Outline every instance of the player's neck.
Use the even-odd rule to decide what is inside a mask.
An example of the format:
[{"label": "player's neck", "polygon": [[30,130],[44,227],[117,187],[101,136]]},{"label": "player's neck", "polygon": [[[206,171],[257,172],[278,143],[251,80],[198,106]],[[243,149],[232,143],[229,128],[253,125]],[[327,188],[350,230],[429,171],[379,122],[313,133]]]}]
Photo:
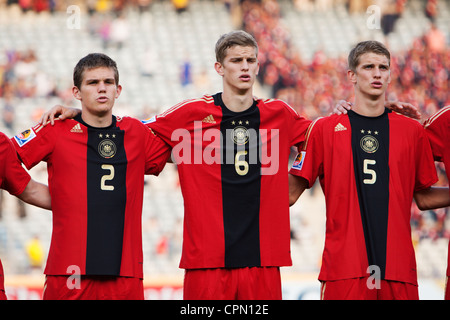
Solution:
[{"label": "player's neck", "polygon": [[355,99],[355,103],[351,110],[361,115],[369,117],[375,117],[379,116],[384,113],[385,108],[384,106],[385,100],[385,96],[383,95],[375,99],[371,99],[366,97],[363,97],[356,95]]},{"label": "player's neck", "polygon": [[112,114],[108,113],[107,115],[97,116],[86,112],[82,112],[81,117],[84,122],[90,126],[97,128],[105,128],[111,125],[112,123]]},{"label": "player's neck", "polygon": [[246,94],[235,94],[237,93],[223,90],[225,91],[222,94],[222,100],[226,107],[230,110],[234,112],[241,112],[246,110],[252,106],[253,104],[253,98],[252,91],[250,90],[246,92],[244,93]]}]

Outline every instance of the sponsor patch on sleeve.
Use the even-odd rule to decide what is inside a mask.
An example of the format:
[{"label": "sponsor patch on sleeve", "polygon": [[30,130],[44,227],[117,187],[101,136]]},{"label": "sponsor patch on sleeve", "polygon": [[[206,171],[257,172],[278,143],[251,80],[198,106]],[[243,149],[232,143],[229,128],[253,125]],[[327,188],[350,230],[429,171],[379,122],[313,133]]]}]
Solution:
[{"label": "sponsor patch on sleeve", "polygon": [[19,134],[15,136],[14,137],[15,140],[20,147],[24,146],[27,143],[36,137],[36,135],[33,129],[28,129]]},{"label": "sponsor patch on sleeve", "polygon": [[306,154],[306,152],[305,151],[301,151],[297,156],[294,161],[292,167],[292,169],[301,170],[303,165]]}]

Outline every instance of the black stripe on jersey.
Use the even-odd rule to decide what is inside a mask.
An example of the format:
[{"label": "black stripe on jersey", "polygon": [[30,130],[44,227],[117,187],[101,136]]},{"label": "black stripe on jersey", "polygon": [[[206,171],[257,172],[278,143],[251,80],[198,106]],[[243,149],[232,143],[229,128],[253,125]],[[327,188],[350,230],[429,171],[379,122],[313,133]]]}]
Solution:
[{"label": "black stripe on jersey", "polygon": [[124,146],[124,132],[115,126],[115,120],[112,126],[104,129],[88,127],[87,172],[87,237],[86,260],[86,275],[120,275],[126,201],[126,181],[127,159]]},{"label": "black stripe on jersey", "polygon": [[261,164],[259,154],[259,138],[260,114],[255,102],[248,110],[239,113],[231,112],[224,104],[219,93],[213,97],[216,105],[221,106],[223,115],[220,127],[222,135],[222,163],[221,168],[222,190],[225,251],[225,268],[260,266],[260,249],[259,222],[261,179]]},{"label": "black stripe on jersey", "polygon": [[384,279],[386,266],[386,252],[389,202],[389,124],[388,110],[378,117],[364,117],[350,110],[349,115],[352,134],[352,146],[355,177],[357,190],[365,239],[368,261],[370,266],[378,266],[381,278]]}]

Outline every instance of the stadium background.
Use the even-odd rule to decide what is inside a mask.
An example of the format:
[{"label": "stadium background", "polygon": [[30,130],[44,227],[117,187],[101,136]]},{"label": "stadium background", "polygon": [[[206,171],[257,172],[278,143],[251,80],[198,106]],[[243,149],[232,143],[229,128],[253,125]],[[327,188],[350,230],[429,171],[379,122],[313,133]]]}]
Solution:
[{"label": "stadium background", "polygon": [[[71,93],[73,67],[80,58],[91,52],[104,52],[117,61],[123,90],[115,105],[115,114],[133,116],[141,119],[148,118],[182,100],[221,90],[221,80],[214,70],[214,43],[220,35],[234,29],[242,28],[253,34],[259,42],[261,70],[255,92],[256,96],[281,98],[289,103],[301,114],[312,119],[328,113],[338,99],[351,99],[351,88],[346,80],[346,56],[352,45],[361,40],[374,39],[385,42],[391,48],[393,81],[388,92],[389,99],[411,102],[420,108],[424,119],[450,102],[450,0],[280,0],[244,1],[234,0],[145,0],[123,1],[92,0],[88,1],[0,0],[0,108],[2,115],[0,130],[11,136],[32,126],[43,112],[56,104],[78,106]],[[145,294],[147,299],[180,299],[183,273],[178,267],[182,240],[183,202],[178,184],[176,167],[170,163],[158,178],[146,177],[143,219]],[[51,236],[51,213],[22,203],[2,190],[0,217],[0,256],[4,266],[6,290],[9,299],[40,299],[44,279],[42,273]],[[322,192],[317,185],[300,198],[299,202],[291,208],[293,267],[282,269],[284,299],[317,299],[319,295],[318,273],[324,236],[325,210]],[[443,299],[450,221],[446,215],[448,209],[420,212],[413,203],[411,221],[418,265],[420,299]],[[30,171],[36,180],[46,183],[46,165],[40,165]],[[442,166],[437,165],[442,185],[447,185]],[[35,264],[29,260],[31,255],[42,261]]]}]

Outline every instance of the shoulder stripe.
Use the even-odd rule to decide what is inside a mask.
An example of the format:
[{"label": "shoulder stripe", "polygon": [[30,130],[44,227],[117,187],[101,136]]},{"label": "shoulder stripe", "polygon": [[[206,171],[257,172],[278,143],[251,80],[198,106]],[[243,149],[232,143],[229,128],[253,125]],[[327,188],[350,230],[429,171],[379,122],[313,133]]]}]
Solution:
[{"label": "shoulder stripe", "polygon": [[39,124],[37,125],[36,125],[32,128],[36,133],[40,131],[44,126],[40,124]]},{"label": "shoulder stripe", "polygon": [[309,125],[305,135],[305,141],[303,145],[302,150],[305,151],[309,140],[310,134],[317,121],[323,118],[324,117],[320,117],[316,119]]},{"label": "shoulder stripe", "polygon": [[426,127],[428,126],[435,121],[441,116],[447,112],[450,112],[450,106],[447,106],[441,109],[433,115],[427,120],[425,121],[424,126]]},{"label": "shoulder stripe", "polygon": [[298,113],[294,108],[284,101],[279,99],[267,99],[262,101],[264,102],[262,103],[268,104],[272,102],[277,102],[281,103],[288,108],[292,110],[292,112],[293,112],[298,115]]},{"label": "shoulder stripe", "polygon": [[201,98],[195,99],[188,99],[181,102],[173,106],[164,112],[157,116],[160,117],[164,117],[185,106],[190,104],[191,103],[196,102],[200,102],[202,101],[209,104],[210,103],[214,103],[214,99],[212,96],[208,96],[206,95]]},{"label": "shoulder stripe", "polygon": [[[33,127],[32,128],[35,132],[36,133],[37,133],[46,126],[42,125],[44,124],[37,124]],[[58,118],[55,118],[54,121],[62,121]],[[50,123],[50,120],[48,120],[46,124],[47,125],[51,124]]]}]

